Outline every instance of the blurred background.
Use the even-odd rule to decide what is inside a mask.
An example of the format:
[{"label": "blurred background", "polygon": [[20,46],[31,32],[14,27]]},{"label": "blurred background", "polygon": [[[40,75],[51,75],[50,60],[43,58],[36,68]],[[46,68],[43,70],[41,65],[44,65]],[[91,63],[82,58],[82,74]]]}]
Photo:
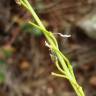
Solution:
[{"label": "blurred background", "polygon": [[[0,96],[77,96],[69,83],[66,79],[55,77],[51,75],[51,72],[56,72],[58,71],[50,58],[50,53],[49,49],[45,46],[45,42],[46,38],[44,36],[41,31],[31,26],[26,22],[30,20],[34,21],[34,20],[30,14],[30,13],[20,6],[16,4],[15,0],[0,0]],[[64,38],[57,35],[55,35],[58,41],[60,50],[67,56],[71,63],[73,67],[77,80],[82,87],[83,87],[86,94],[86,96],[96,96],[96,0],[30,0],[30,2],[38,15],[41,19],[46,28],[54,33],[57,33],[68,34],[72,36],[68,38]]]}]

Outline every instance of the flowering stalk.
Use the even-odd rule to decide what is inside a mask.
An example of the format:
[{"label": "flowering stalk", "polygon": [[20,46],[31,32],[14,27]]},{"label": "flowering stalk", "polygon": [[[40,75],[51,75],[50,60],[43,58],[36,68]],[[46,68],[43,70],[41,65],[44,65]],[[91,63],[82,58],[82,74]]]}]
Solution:
[{"label": "flowering stalk", "polygon": [[54,75],[58,77],[62,77],[67,79],[70,83],[74,89],[77,95],[78,96],[85,96],[81,86],[77,83],[73,70],[73,69],[69,61],[62,53],[59,49],[57,41],[53,33],[49,31],[47,31],[43,24],[32,7],[28,1],[29,0],[19,0],[18,3],[19,4],[25,7],[32,15],[37,23],[38,24],[32,23],[30,20],[29,22],[31,25],[42,31],[42,32],[46,38],[47,42],[45,43],[47,47],[48,46],[50,48],[51,52],[51,55],[52,61],[53,59],[57,68],[60,72],[61,74],[56,73],[52,72],[52,75]]}]

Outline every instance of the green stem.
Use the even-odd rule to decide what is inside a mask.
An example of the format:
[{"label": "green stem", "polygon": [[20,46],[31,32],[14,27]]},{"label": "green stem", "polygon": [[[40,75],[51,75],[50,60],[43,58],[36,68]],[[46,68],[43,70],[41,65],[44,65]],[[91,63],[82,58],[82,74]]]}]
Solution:
[{"label": "green stem", "polygon": [[29,12],[31,13],[38,25],[31,23],[33,26],[41,30],[45,36],[50,46],[51,51],[56,55],[57,59],[56,60],[60,62],[56,63],[56,66],[61,73],[62,74],[53,73],[53,75],[60,77],[67,78],[71,84],[75,91],[77,95],[78,96],[85,96],[83,91],[81,87],[81,85],[80,87],[76,80],[75,75],[74,75],[72,67],[68,59],[64,56],[60,50],[59,50],[57,41],[53,34],[51,32],[47,31],[43,24],[32,7],[28,1],[26,0],[20,0],[20,2],[19,3],[28,9]]},{"label": "green stem", "polygon": [[27,0],[19,0],[21,1],[25,2],[23,3],[27,5],[27,8],[30,12],[36,21],[39,26],[45,30],[46,30],[46,29],[41,21],[36,13],[33,8]]}]

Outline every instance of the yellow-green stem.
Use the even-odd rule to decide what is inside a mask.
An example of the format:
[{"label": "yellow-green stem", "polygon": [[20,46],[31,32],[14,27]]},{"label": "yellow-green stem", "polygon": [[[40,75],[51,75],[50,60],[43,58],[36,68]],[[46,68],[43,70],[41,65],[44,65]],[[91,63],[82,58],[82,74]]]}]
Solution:
[{"label": "yellow-green stem", "polygon": [[[64,74],[58,74],[54,73],[53,75],[55,75],[59,77],[64,77],[69,80],[69,81],[74,89],[77,95],[78,96],[85,96],[83,91],[81,87],[82,86],[78,86],[80,85],[78,84],[74,75],[72,67],[68,59],[64,56],[60,50],[59,50],[57,41],[53,34],[51,32],[47,31],[43,24],[34,10],[28,1],[29,0],[20,0],[19,3],[20,4],[27,8],[27,10],[31,13],[38,25],[34,24],[31,23],[31,24],[42,31],[46,38],[50,46],[51,51],[54,52],[57,57],[57,61],[60,62],[56,64],[59,64],[55,66],[59,69],[60,72],[61,70],[61,73],[64,72]],[[62,66],[62,68],[59,67]]]}]

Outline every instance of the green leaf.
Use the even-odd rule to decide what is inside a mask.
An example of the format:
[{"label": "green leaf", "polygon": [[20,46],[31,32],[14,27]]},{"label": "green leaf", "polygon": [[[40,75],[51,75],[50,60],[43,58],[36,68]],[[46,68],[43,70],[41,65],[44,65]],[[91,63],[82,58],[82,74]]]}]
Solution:
[{"label": "green leaf", "polygon": [[5,75],[4,74],[0,72],[0,84],[4,82],[5,80]]},{"label": "green leaf", "polygon": [[13,52],[10,50],[11,51],[7,50],[3,50],[5,57],[8,58],[12,56]]},{"label": "green leaf", "polygon": [[2,65],[6,63],[2,60],[0,60],[0,65]]},{"label": "green leaf", "polygon": [[32,33],[36,36],[41,36],[42,34],[41,30],[38,29],[27,23],[21,25],[21,29],[22,31]]}]

